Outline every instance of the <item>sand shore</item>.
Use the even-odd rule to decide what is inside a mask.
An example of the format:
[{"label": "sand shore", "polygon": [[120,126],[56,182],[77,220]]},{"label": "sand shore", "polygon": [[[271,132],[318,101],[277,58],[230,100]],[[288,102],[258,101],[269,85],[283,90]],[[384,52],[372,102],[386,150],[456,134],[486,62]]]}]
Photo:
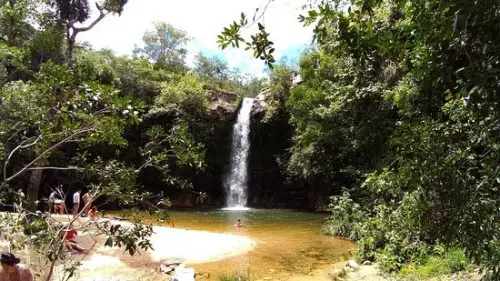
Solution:
[{"label": "sand shore", "polygon": [[[76,280],[86,281],[95,280],[118,280],[122,281],[135,280],[156,280],[160,262],[165,259],[178,259],[183,260],[185,264],[190,265],[216,261],[244,254],[250,251],[255,247],[257,242],[247,237],[228,233],[216,233],[204,231],[189,230],[158,226],[153,226],[154,234],[149,238],[154,249],[131,256],[118,247],[104,247],[104,237],[95,239],[98,241],[91,253],[81,261],[81,265],[78,271]],[[95,241],[86,235],[81,235],[78,240],[82,245],[91,246]],[[128,222],[118,221],[112,221],[112,223],[119,223],[126,227]],[[73,259],[82,258],[77,255]]]}]

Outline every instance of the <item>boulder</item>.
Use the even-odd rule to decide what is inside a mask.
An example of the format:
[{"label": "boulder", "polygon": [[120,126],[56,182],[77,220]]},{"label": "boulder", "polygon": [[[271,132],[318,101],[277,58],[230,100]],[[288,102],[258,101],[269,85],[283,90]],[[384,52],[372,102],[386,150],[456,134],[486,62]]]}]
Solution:
[{"label": "boulder", "polygon": [[299,85],[303,82],[303,80],[299,73],[294,73],[292,81],[292,87]]},{"label": "boulder", "polygon": [[174,281],[195,281],[195,270],[192,268],[187,268],[183,266],[179,266],[175,269],[175,273],[172,279]]},{"label": "boulder", "polygon": [[269,96],[270,91],[271,90],[267,89],[257,95],[255,98],[251,113],[252,115],[256,115],[265,112],[268,106],[269,101],[270,97]]},{"label": "boulder", "polygon": [[162,261],[159,269],[162,274],[169,275],[174,274],[177,268],[183,268],[186,266],[183,264],[184,260],[179,258],[170,258]]},{"label": "boulder", "polygon": [[346,266],[347,266],[354,269],[355,268],[357,268],[359,266],[357,262],[354,260],[348,260],[347,264],[346,262]]},{"label": "boulder", "polygon": [[165,274],[169,274],[174,271],[175,268],[173,267],[168,266],[163,264],[161,264],[160,267],[160,273]]},{"label": "boulder", "polygon": [[211,110],[218,115],[228,117],[234,114],[236,107],[236,102],[239,98],[239,94],[237,93],[227,91],[219,89],[208,89],[207,95],[207,99],[209,102]]},{"label": "boulder", "polygon": [[207,98],[210,102],[227,103],[232,103],[236,101],[239,97],[238,93],[226,91],[221,89],[209,89],[208,93]]}]

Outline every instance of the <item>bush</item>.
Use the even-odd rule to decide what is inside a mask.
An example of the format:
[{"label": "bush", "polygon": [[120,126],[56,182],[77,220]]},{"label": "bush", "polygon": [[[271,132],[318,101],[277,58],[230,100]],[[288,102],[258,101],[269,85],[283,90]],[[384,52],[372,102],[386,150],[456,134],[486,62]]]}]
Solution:
[{"label": "bush", "polygon": [[441,245],[436,245],[433,250],[434,254],[427,259],[424,263],[413,262],[403,266],[401,269],[400,274],[411,280],[419,280],[436,276],[452,274],[460,271],[469,270],[470,268],[470,263],[466,255],[464,250],[455,248],[447,248]]},{"label": "bush", "polygon": [[323,231],[325,234],[346,237],[353,240],[359,239],[359,234],[361,226],[365,219],[366,215],[361,206],[350,198],[350,194],[345,190],[341,196],[331,196],[331,202],[328,208],[331,214],[323,226]]},{"label": "bush", "polygon": [[385,233],[386,233],[387,226],[384,222],[385,213],[385,209],[383,205],[380,206],[376,207],[376,216],[369,217],[361,224],[359,237],[358,244],[358,250],[357,255],[359,259],[366,260],[375,260],[376,251],[384,247],[387,242]]}]

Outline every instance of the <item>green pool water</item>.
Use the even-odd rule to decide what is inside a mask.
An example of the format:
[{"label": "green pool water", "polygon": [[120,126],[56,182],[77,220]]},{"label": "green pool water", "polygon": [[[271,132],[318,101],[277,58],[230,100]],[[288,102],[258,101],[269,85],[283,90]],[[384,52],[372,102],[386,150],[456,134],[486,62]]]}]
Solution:
[{"label": "green pool water", "polygon": [[[253,251],[244,255],[210,263],[193,265],[197,272],[205,273],[203,278],[198,280],[217,280],[217,276],[223,274],[238,273],[248,276],[253,280],[287,280],[298,275],[307,275],[316,270],[339,261],[344,258],[349,249],[356,248],[353,242],[333,237],[321,235],[321,225],[327,215],[291,210],[282,210],[278,209],[264,210],[253,209],[244,211],[208,210],[170,211],[171,224],[177,228],[212,231],[222,233],[234,233],[247,236],[259,242]],[[237,218],[241,218],[242,226],[238,231],[233,228]],[[149,218],[152,223],[154,218]]]}]

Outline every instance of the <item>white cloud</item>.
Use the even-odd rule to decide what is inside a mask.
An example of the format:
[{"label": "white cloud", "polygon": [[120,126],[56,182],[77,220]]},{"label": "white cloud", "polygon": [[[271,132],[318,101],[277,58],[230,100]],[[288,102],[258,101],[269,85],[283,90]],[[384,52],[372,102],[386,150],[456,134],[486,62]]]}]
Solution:
[{"label": "white cloud", "polygon": [[[211,53],[218,53],[225,57],[230,67],[237,67],[246,72],[250,72],[259,76],[263,75],[263,63],[257,59],[253,59],[250,53],[243,50],[228,49],[221,51],[217,45],[216,38],[223,28],[234,20],[238,20],[241,12],[245,12],[251,18],[256,8],[264,5],[268,0],[179,0],[175,1],[165,0],[129,0],[121,17],[109,15],[92,30],[79,34],[79,41],[88,41],[96,48],[109,48],[122,55],[130,54],[135,44],[140,44],[143,33],[150,28],[153,21],[166,21],[181,29],[185,30],[193,40],[189,47],[191,61],[194,55],[202,50]],[[297,20],[303,0],[275,0],[268,8],[264,20],[266,27],[271,34],[271,38],[275,44],[275,54],[277,58],[283,55],[289,47],[310,43],[312,33],[310,28],[304,28]]]}]

